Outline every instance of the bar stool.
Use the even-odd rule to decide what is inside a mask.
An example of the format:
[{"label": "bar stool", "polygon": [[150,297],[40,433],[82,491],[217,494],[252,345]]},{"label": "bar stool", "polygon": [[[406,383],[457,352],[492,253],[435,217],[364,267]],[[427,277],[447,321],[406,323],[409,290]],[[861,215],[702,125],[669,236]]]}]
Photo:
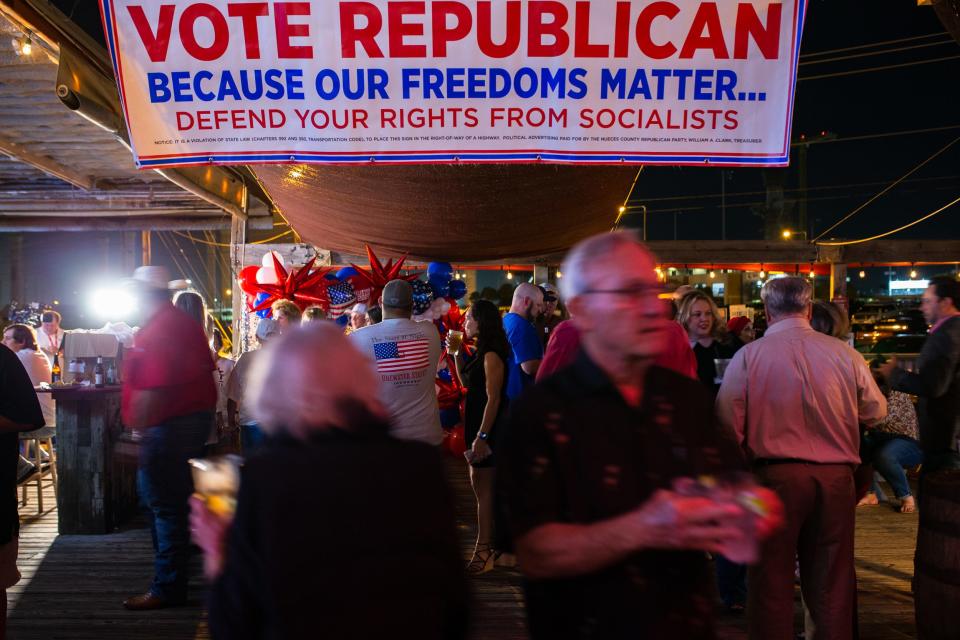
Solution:
[{"label": "bar stool", "polygon": [[[49,477],[56,499],[58,490],[58,485],[56,463],[56,455],[53,442],[56,432],[55,427],[48,426],[31,431],[19,433],[19,441],[25,444],[29,460],[35,465],[36,469],[33,473],[20,483],[22,490],[21,506],[26,506],[28,499],[28,484],[36,483],[37,492],[38,514],[43,514],[43,479]],[[42,461],[41,445],[46,445],[49,450],[49,457],[48,461]],[[33,457],[29,457],[32,443]]]}]

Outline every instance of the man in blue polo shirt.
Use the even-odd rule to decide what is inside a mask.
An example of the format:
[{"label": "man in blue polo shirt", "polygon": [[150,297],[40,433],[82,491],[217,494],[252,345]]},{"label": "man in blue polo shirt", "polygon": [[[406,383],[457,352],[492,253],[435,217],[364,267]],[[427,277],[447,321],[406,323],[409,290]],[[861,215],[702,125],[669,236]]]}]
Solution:
[{"label": "man in blue polo shirt", "polygon": [[517,398],[526,387],[532,384],[543,356],[543,346],[535,328],[533,322],[541,312],[543,304],[543,291],[533,284],[521,283],[515,291],[510,311],[503,317],[503,324],[513,351],[513,358],[509,364],[508,376],[507,395],[510,400]]}]

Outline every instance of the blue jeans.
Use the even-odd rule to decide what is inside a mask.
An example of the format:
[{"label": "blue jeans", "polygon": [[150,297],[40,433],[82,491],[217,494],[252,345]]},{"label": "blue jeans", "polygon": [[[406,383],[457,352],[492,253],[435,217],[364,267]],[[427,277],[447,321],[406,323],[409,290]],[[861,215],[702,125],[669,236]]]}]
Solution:
[{"label": "blue jeans", "polygon": [[[863,438],[864,461],[872,464],[874,468],[891,486],[897,498],[901,499],[911,495],[910,487],[904,469],[923,463],[923,455],[918,442],[909,438],[878,432],[868,432]],[[877,491],[876,482],[872,490]]]},{"label": "blue jeans", "polygon": [[163,599],[173,602],[185,601],[187,593],[190,540],[188,518],[189,512],[188,499],[193,490],[191,473],[187,459],[202,456],[212,417],[212,412],[202,412],[171,419],[144,431],[139,457],[138,486],[140,498],[148,517],[155,555],[154,567],[155,575],[150,591]]}]

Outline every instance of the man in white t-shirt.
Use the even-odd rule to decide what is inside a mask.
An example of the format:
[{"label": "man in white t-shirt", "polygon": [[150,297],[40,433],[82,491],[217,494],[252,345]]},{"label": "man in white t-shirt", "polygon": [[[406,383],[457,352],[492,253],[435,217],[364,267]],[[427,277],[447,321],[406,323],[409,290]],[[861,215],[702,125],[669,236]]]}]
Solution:
[{"label": "man in white t-shirt", "polygon": [[55,354],[59,352],[62,347],[65,334],[64,330],[60,326],[61,320],[61,316],[59,312],[48,309],[42,313],[40,328],[36,330],[37,335],[36,337],[38,347],[49,359],[52,363]]},{"label": "man in white t-shirt", "polygon": [[349,337],[360,350],[371,359],[376,369],[380,384],[380,399],[391,415],[391,433],[395,438],[420,441],[433,445],[439,445],[443,439],[435,386],[436,373],[441,350],[439,333],[433,323],[412,321],[413,293],[410,283],[402,280],[392,280],[385,286],[381,299],[383,322],[354,331]]}]

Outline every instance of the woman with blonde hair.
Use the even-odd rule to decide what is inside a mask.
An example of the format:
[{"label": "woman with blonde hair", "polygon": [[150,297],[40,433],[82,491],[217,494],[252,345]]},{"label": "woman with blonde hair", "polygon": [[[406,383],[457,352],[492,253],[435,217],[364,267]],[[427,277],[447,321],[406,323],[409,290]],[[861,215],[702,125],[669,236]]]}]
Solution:
[{"label": "woman with blonde hair", "polygon": [[693,290],[686,293],[680,300],[677,320],[686,331],[697,362],[697,374],[700,381],[715,396],[719,388],[719,381],[714,360],[733,358],[733,348],[727,343],[726,326],[714,301],[710,296],[699,290]]},{"label": "woman with blonde hair", "polygon": [[462,638],[466,631],[467,592],[456,533],[452,500],[445,483],[442,461],[435,447],[415,441],[402,441],[391,438],[384,410],[377,399],[377,376],[371,365],[333,323],[314,323],[292,330],[264,348],[263,357],[254,362],[250,391],[253,411],[268,439],[244,464],[234,517],[229,523],[212,513],[198,497],[191,500],[193,535],[205,552],[205,572],[210,579],[209,626],[213,638],[308,638],[320,635],[333,638],[385,638],[397,635],[429,639]]}]

